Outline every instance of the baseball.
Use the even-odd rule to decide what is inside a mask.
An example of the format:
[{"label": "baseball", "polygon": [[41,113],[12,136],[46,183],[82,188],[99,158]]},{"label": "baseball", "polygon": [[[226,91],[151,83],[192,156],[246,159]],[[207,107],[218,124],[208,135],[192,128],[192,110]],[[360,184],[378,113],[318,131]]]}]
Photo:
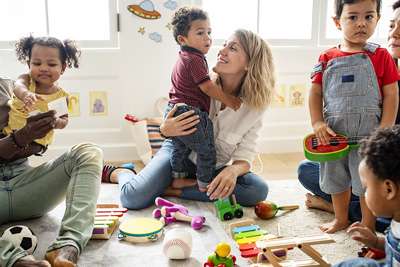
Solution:
[{"label": "baseball", "polygon": [[190,257],[192,249],[192,238],[191,234],[187,231],[181,228],[176,228],[168,231],[165,236],[163,243],[163,251],[164,255],[170,259],[177,260],[182,259],[186,259]]}]

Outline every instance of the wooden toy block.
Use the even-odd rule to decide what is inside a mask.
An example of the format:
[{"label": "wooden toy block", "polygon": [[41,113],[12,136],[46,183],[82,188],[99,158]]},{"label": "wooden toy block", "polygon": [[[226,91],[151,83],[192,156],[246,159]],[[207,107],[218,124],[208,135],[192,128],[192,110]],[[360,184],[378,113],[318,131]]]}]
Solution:
[{"label": "wooden toy block", "polygon": [[115,212],[119,213],[120,212],[124,213],[128,211],[127,210],[126,208],[97,208],[96,211],[98,213],[108,213],[112,212],[111,213]]},{"label": "wooden toy block", "polygon": [[[313,236],[308,237],[298,238],[282,238],[274,240],[264,241],[266,240],[257,241],[256,246],[260,249],[260,253],[257,257],[257,264],[253,265],[253,267],[270,266],[276,267],[287,266],[318,266],[327,267],[331,265],[323,258],[321,254],[312,247],[311,245],[332,243],[336,242],[327,234],[323,235]],[[297,247],[301,250],[311,258],[311,260],[299,261],[286,260],[284,261],[275,255],[272,250],[275,249],[288,249],[292,247]],[[264,257],[268,260],[270,265],[264,265],[262,261]]]},{"label": "wooden toy block", "polygon": [[119,217],[113,217],[113,219],[104,220],[103,218],[108,218],[106,217],[96,217],[95,220],[94,228],[93,230],[91,239],[109,239],[116,228],[119,222]]},{"label": "wooden toy block", "polygon": [[119,218],[122,217],[125,212],[127,212],[127,209],[121,208],[116,204],[98,204],[96,207],[96,216],[94,222],[94,227],[91,239],[109,239],[117,227],[119,223]]},{"label": "wooden toy block", "polygon": [[233,239],[236,241],[240,239],[247,238],[255,237],[260,236],[266,235],[269,233],[265,230],[259,230],[255,231],[251,231],[243,232],[235,234],[234,233]]},{"label": "wooden toy block", "polygon": [[105,216],[103,217],[113,216],[122,217],[124,213],[122,212],[100,212],[99,214],[97,211],[95,216],[98,217]]},{"label": "wooden toy block", "polygon": [[236,227],[232,229],[232,232],[235,234],[243,232],[255,231],[260,230],[260,227],[257,225],[250,225],[248,226],[244,226]]},{"label": "wooden toy block", "polygon": [[[229,224],[229,231],[231,234],[232,238],[234,238],[234,236],[240,228],[241,227],[246,227],[246,228],[243,229],[247,229],[247,227],[253,227],[254,228],[258,227],[259,229],[259,226],[254,223],[256,222],[252,219],[245,219]],[[236,232],[234,232],[235,230]]]}]

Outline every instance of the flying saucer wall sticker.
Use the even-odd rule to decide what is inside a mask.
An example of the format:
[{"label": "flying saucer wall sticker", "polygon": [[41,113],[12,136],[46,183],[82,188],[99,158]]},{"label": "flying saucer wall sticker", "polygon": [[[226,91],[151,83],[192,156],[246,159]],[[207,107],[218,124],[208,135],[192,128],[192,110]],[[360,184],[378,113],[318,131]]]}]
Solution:
[{"label": "flying saucer wall sticker", "polygon": [[143,1],[137,5],[128,5],[127,9],[134,14],[142,18],[149,19],[158,19],[162,16],[161,15],[158,11],[155,10],[153,2],[149,0],[145,0]]}]

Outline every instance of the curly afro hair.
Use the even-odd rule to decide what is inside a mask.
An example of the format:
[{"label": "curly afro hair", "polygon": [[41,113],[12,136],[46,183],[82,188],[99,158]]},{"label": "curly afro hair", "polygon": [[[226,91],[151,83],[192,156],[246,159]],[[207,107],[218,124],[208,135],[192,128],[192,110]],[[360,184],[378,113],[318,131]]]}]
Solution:
[{"label": "curly afro hair", "polygon": [[188,33],[190,29],[192,22],[196,20],[208,20],[208,16],[206,12],[198,8],[196,8],[182,7],[176,11],[172,19],[171,25],[172,23],[173,27],[173,34],[176,41],[179,45],[178,37],[179,35],[186,36],[187,36]]},{"label": "curly afro hair", "polygon": [[381,128],[375,131],[369,138],[362,141],[360,149],[360,154],[364,159],[368,167],[370,168],[377,178],[382,180],[389,179],[396,183],[400,183],[400,125],[387,128]]},{"label": "curly afro hair", "polygon": [[24,37],[17,41],[16,45],[16,51],[17,57],[20,62],[29,64],[31,57],[32,49],[35,44],[37,45],[55,48],[59,49],[60,53],[60,60],[62,64],[66,64],[69,69],[73,67],[78,68],[79,66],[79,57],[81,53],[74,41],[68,39],[63,41],[53,37],[34,37],[31,35],[27,37]]}]

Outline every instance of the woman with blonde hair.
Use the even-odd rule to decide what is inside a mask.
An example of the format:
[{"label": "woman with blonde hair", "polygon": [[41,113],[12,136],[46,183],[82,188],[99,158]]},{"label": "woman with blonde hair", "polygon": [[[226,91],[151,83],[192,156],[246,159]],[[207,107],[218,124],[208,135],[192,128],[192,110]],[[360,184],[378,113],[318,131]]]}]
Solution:
[{"label": "woman with blonde hair", "polygon": [[[217,160],[215,176],[205,192],[200,192],[197,186],[178,188],[169,188],[172,180],[170,163],[171,145],[170,140],[166,140],[161,148],[151,161],[143,170],[136,174],[128,170],[118,169],[111,175],[111,182],[119,182],[121,194],[121,204],[130,209],[140,209],[152,205],[156,197],[164,194],[193,200],[210,201],[226,197],[234,193],[239,204],[246,206],[253,205],[267,197],[268,187],[263,179],[250,171],[251,165],[256,154],[258,134],[262,126],[264,113],[270,102],[275,82],[273,61],[271,51],[267,43],[258,36],[250,31],[239,29],[224,44],[218,54],[217,62],[214,68],[215,78],[222,86],[224,92],[240,97],[243,103],[237,111],[226,108],[219,102],[212,99],[210,109],[210,117],[213,122]],[[173,118],[175,109],[171,109],[160,128],[163,135],[168,136],[178,136],[190,134],[195,131],[198,118],[190,111]],[[195,155],[191,155],[185,163],[190,174],[188,179],[193,178],[196,168],[194,159]]]}]

